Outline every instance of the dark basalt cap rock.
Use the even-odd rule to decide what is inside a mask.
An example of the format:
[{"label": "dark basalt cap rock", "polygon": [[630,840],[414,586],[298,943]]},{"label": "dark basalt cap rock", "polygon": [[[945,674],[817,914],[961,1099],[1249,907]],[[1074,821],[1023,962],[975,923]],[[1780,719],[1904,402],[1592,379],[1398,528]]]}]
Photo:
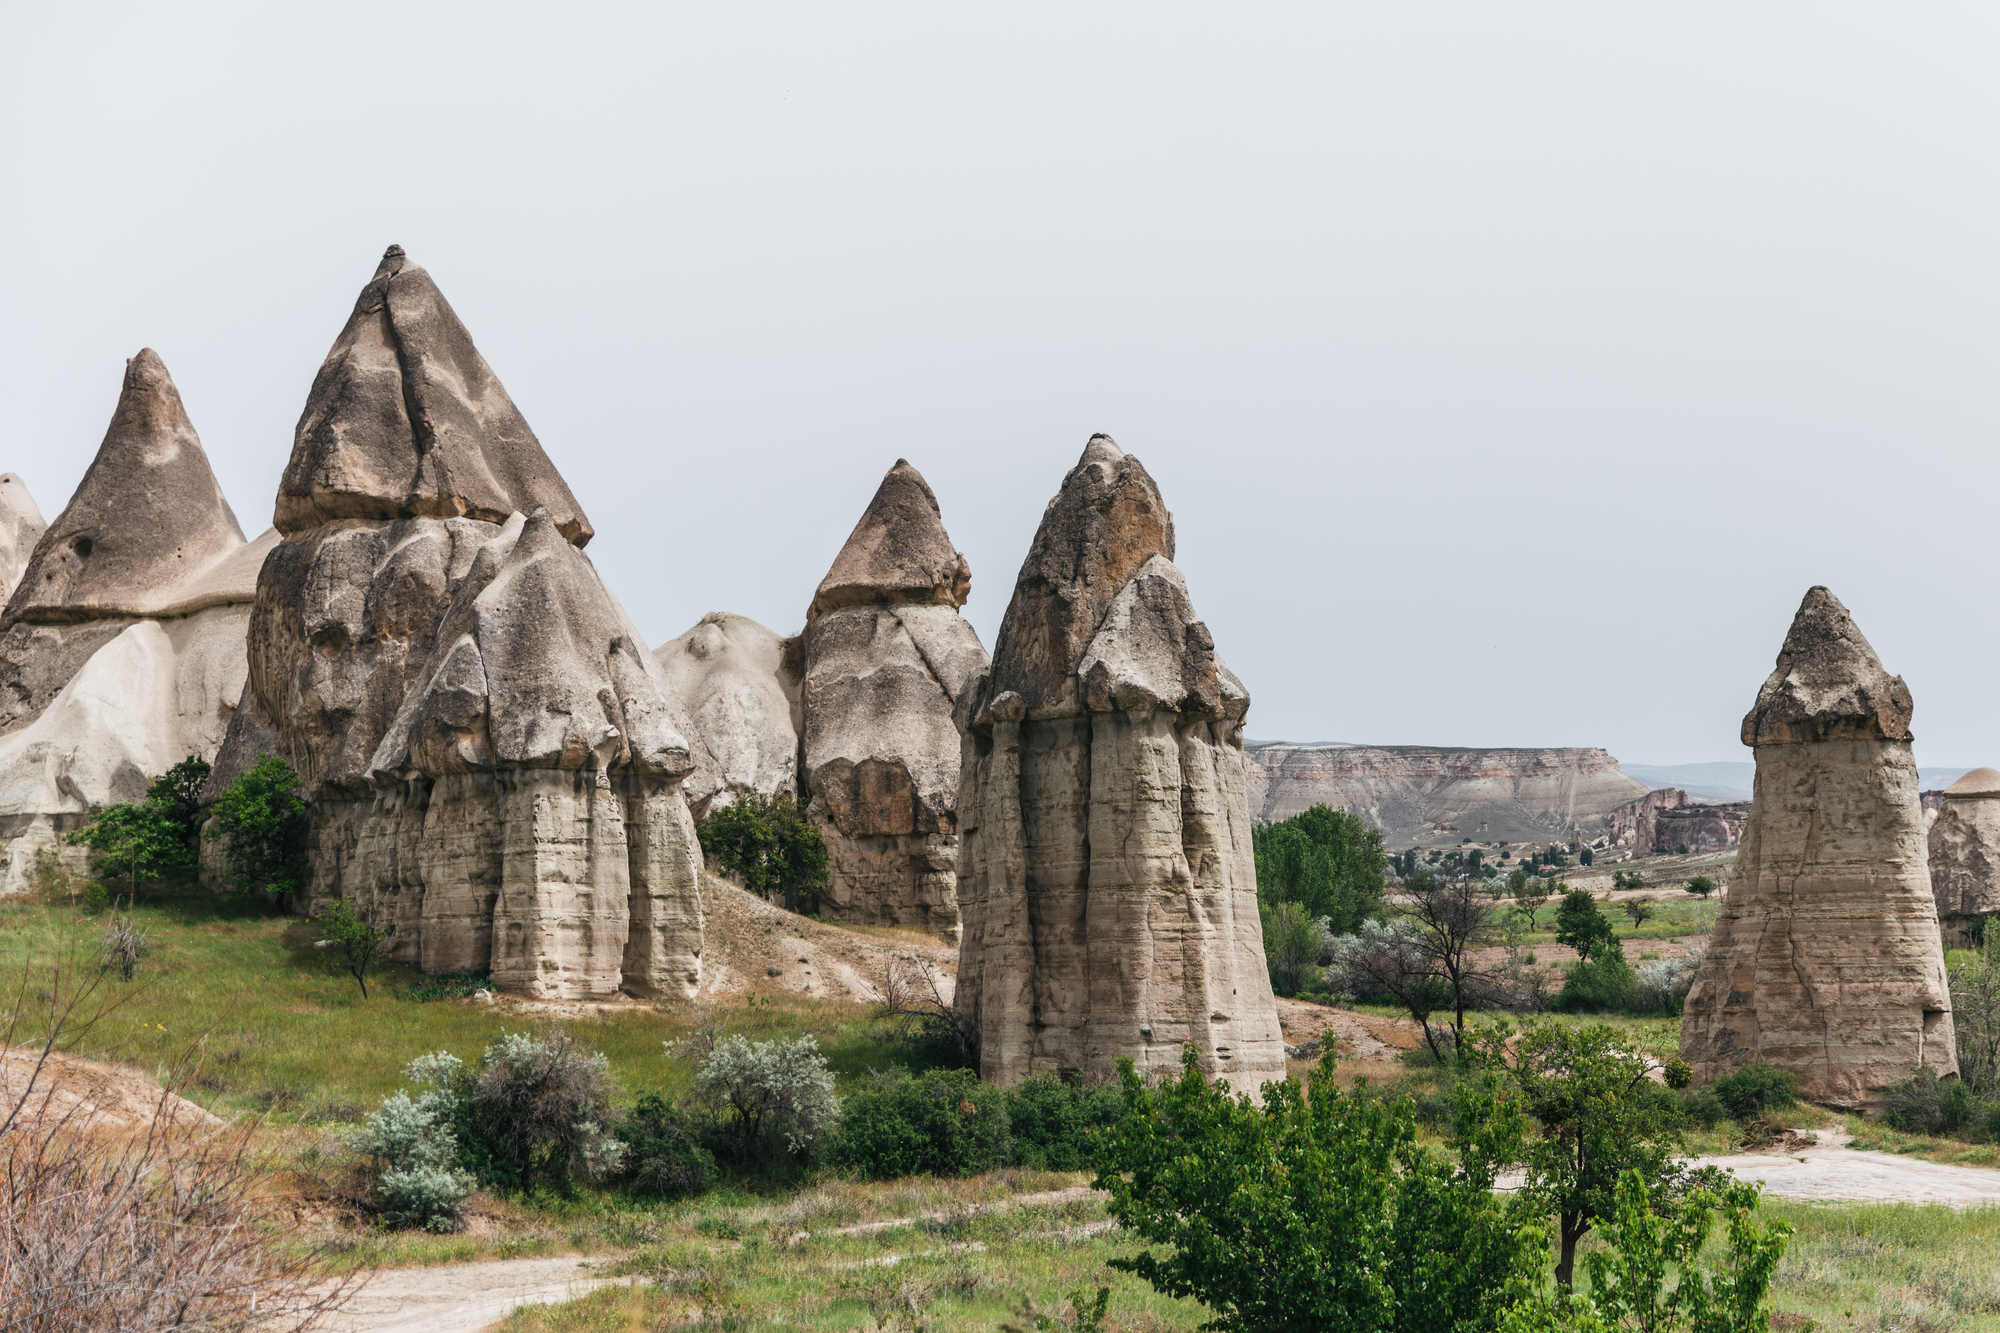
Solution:
[{"label": "dark basalt cap rock", "polygon": [[299,533],[342,518],[470,517],[503,524],[511,513],[546,509],[565,540],[582,547],[593,530],[561,476],[426,270],[410,263],[400,246],[391,246],[313,382],[278,495],[274,524],[281,533]]},{"label": "dark basalt cap rock", "polygon": [[1017,693],[1029,717],[1081,711],[1076,694],[1076,672],[1092,639],[1121,589],[1154,557],[1174,558],[1173,522],[1156,485],[1137,458],[1124,454],[1108,435],[1093,435],[1047,510],[1020,573],[996,642],[988,697]]},{"label": "dark basalt cap rock", "polygon": [[1742,724],[1742,741],[1749,746],[1857,739],[1910,740],[1913,701],[1904,680],[1887,672],[1841,602],[1824,586],[1815,586],[1807,592],[1771,673]]},{"label": "dark basalt cap rock", "polygon": [[969,564],[955,548],[944,527],[936,497],[919,472],[900,458],[886,476],[817,591],[807,616],[808,623],[838,607],[871,603],[963,606],[970,592]]},{"label": "dark basalt cap rock", "polygon": [[146,613],[174,601],[179,590],[246,543],[244,536],[221,490],[168,371],[156,353],[148,347],[127,362],[120,399],[98,453],[64,510],[41,536],[0,621],[0,627],[20,622],[58,623]]}]

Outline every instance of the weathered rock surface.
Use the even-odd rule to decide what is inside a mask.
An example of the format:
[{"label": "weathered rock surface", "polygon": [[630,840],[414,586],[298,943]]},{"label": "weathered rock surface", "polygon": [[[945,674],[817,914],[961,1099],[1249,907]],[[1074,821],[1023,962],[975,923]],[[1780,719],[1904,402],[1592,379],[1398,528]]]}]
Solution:
[{"label": "weathered rock surface", "polygon": [[821,910],[838,921],[913,926],[955,939],[959,927],[956,880],[959,743],[952,710],[972,676],[988,664],[979,637],[958,611],[970,591],[969,566],[949,541],[935,497],[916,469],[900,459],[887,475],[814,597],[803,638],[801,782],[809,816],[819,825],[829,848],[831,878]]},{"label": "weathered rock surface", "polygon": [[[0,890],[28,888],[35,854],[109,804],[143,798],[149,778],[192,754],[211,759],[221,743],[245,684],[245,636],[258,563],[277,541],[275,532],[246,545],[165,366],[149,348],[128,361],[119,403],[98,453],[66,508],[39,534],[0,626]],[[0,537],[39,526],[39,518],[17,479],[0,479]]]},{"label": "weathered rock surface", "polygon": [[716,611],[653,653],[667,688],[681,701],[693,730],[689,738],[695,768],[682,787],[697,820],[718,800],[726,805],[734,792],[753,791],[769,798],[782,791],[796,795],[800,715],[799,645],[746,617]]},{"label": "weathered rock surface", "polygon": [[1005,614],[991,668],[977,675],[960,697],[961,750],[959,901],[964,920],[956,1008],[979,1034],[982,1077],[1007,1084],[1038,1072],[1074,1071],[1092,1080],[1110,1078],[1121,1055],[1148,1072],[1176,1070],[1184,1042],[1196,1045],[1203,1070],[1245,1091],[1285,1074],[1285,1057],[1263,954],[1240,735],[1249,697],[1219,658],[1175,565],[1172,519],[1145,468],[1104,436],[1094,436],[1043,518]]},{"label": "weathered rock surface", "polygon": [[1253,817],[1265,822],[1287,818],[1320,803],[1344,809],[1380,828],[1392,846],[1423,841],[1439,825],[1452,825],[1467,833],[1514,842],[1608,832],[1612,810],[1644,796],[1646,787],[1619,771],[1617,760],[1600,748],[1501,749],[1272,743],[1246,747],[1248,796]]},{"label": "weathered rock surface", "polygon": [[1685,790],[1665,787],[1611,812],[1609,840],[1612,846],[1631,849],[1642,855],[1674,852],[1684,847],[1690,855],[1724,851],[1738,846],[1751,807],[1748,802],[1706,804],[1690,802]]},{"label": "weathered rock surface", "polygon": [[1928,866],[1942,930],[1948,947],[1969,947],[1971,926],[1976,917],[2000,912],[2000,771],[1983,767],[1966,774],[1943,791],[1940,806],[1928,832]]},{"label": "weathered rock surface", "polygon": [[1802,1097],[1842,1107],[1879,1107],[1884,1089],[1926,1064],[1947,1075],[1956,1071],[1953,1029],[1911,745],[1912,697],[1901,678],[1889,675],[1840,602],[1824,587],[1810,589],[1741,733],[1757,759],[1753,807],[1721,914],[1685,1008],[1680,1046],[1703,1080],[1756,1061],[1797,1072]]},{"label": "weathered rock surface", "polygon": [[692,766],[678,708],[656,662],[580,547],[590,526],[434,285],[393,247],[314,383],[278,503],[282,542],[262,567],[249,632],[250,682],[210,787],[217,791],[268,742],[302,774],[314,803],[310,840],[313,880],[301,908],[345,897],[390,934],[389,954],[434,971],[490,970],[496,982],[542,998],[603,998],[619,993],[691,997],[699,984],[702,928],[698,850],[680,784]]},{"label": "weathered rock surface", "polygon": [[18,475],[0,473],[0,596],[11,597],[47,524],[26,485]]}]

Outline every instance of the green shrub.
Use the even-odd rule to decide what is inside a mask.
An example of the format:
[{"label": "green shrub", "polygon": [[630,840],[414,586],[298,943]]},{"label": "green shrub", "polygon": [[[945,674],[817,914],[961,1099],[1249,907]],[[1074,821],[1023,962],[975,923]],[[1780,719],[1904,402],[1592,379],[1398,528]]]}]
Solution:
[{"label": "green shrub", "polygon": [[[456,1166],[461,1150],[451,1124],[458,1108],[452,1089],[440,1083],[413,1099],[404,1091],[392,1093],[368,1120],[365,1150],[378,1161],[378,1187],[383,1198],[385,1221],[436,1232],[455,1231],[462,1217],[464,1200],[473,1186],[473,1176]],[[406,1068],[406,1079],[429,1084],[437,1068],[436,1057],[425,1057]]]},{"label": "green shrub", "polygon": [[1932,1066],[1919,1066],[1911,1078],[1885,1089],[1884,1120],[1894,1128],[1913,1133],[1938,1133],[1962,1129],[1973,1120],[1979,1109],[1972,1089],[1962,1079],[1940,1080]]},{"label": "green shrub", "polygon": [[1316,979],[1318,959],[1330,936],[1325,921],[1315,921],[1299,902],[1284,901],[1272,906],[1260,905],[1265,951],[1270,979],[1275,993],[1288,998],[1295,995],[1308,981]]},{"label": "green shrub", "polygon": [[1728,1110],[1710,1087],[1698,1089],[1684,1089],[1681,1094],[1683,1112],[1687,1119],[1704,1129],[1712,1129],[1723,1120],[1729,1118]]},{"label": "green shrub", "polygon": [[400,998],[411,1002],[426,1003],[447,999],[469,997],[481,990],[491,989],[491,982],[485,972],[476,973],[427,975],[401,991]]},{"label": "green shrub", "polygon": [[308,806],[300,793],[301,779],[284,760],[267,753],[226,788],[215,803],[208,839],[222,842],[227,870],[227,891],[234,893],[261,893],[273,898],[302,890],[309,880],[310,866],[306,856]]},{"label": "green shrub", "polygon": [[738,877],[750,892],[780,901],[791,912],[811,912],[830,877],[829,858],[819,829],[787,792],[770,798],[754,791],[742,791],[727,805],[712,809],[696,828],[704,853],[715,858],[723,873]]},{"label": "green shrub", "polygon": [[1099,1131],[1117,1122],[1124,1112],[1124,1097],[1116,1086],[1082,1087],[1046,1074],[1026,1079],[1007,1092],[1006,1106],[1016,1163],[1030,1168],[1057,1171],[1093,1170]]},{"label": "green shrub", "polygon": [[[814,1036],[806,1035],[791,1039],[776,1038],[753,1045],[739,1034],[713,1045],[696,1071],[692,1093],[696,1105],[710,1114],[709,1144],[725,1156],[759,1162],[784,1154],[797,1158],[809,1158],[838,1126],[842,1113],[833,1073]],[[680,1044],[668,1042],[670,1054]]]},{"label": "green shrub", "polygon": [[83,896],[84,910],[93,915],[101,912],[110,906],[111,895],[104,885],[94,882],[86,886]]},{"label": "green shrub", "polygon": [[1691,1084],[1693,1077],[1693,1069],[1676,1053],[1667,1062],[1664,1068],[1664,1079],[1669,1088],[1678,1091],[1686,1089]]},{"label": "green shrub", "polygon": [[830,1150],[831,1161],[879,1179],[916,1175],[959,1176],[976,1174],[1005,1164],[1010,1156],[1009,1120],[1006,1094],[966,1069],[934,1070],[914,1076],[899,1068],[874,1076],[873,1085],[850,1094],[842,1106],[841,1129]]},{"label": "green shrub", "polygon": [[490,1187],[524,1191],[543,1185],[566,1190],[575,1179],[601,1180],[622,1172],[626,1146],[608,1132],[610,1080],[607,1057],[581,1048],[561,1029],[540,1036],[504,1033],[484,1051],[477,1071],[446,1050],[419,1057],[406,1068],[406,1078],[427,1088],[421,1099],[454,1130],[458,1163]]},{"label": "green shrub", "polygon": [[1742,1122],[1753,1119],[1767,1111],[1791,1107],[1796,1104],[1796,1074],[1767,1065],[1753,1064],[1737,1070],[1715,1081],[1709,1088],[1729,1118]]},{"label": "green shrub", "polygon": [[700,1143],[696,1127],[683,1112],[653,1093],[641,1098],[628,1118],[619,1126],[618,1136],[627,1146],[630,1184],[637,1192],[669,1198],[700,1194],[710,1187],[716,1178],[716,1158]]},{"label": "green shrub", "polygon": [[[1328,918],[1331,933],[1349,934],[1380,910],[1384,889],[1385,856],[1381,831],[1346,811],[1319,804],[1285,820],[1253,826],[1252,839],[1259,899],[1268,904],[1291,902],[1301,905],[1307,919]],[[1413,851],[1401,873],[1405,878],[1417,872]]]},{"label": "green shrub", "polygon": [[1550,1004],[1558,1012],[1620,1013],[1637,1012],[1647,1008],[1637,977],[1620,950],[1612,950],[1573,964],[1562,990]]}]

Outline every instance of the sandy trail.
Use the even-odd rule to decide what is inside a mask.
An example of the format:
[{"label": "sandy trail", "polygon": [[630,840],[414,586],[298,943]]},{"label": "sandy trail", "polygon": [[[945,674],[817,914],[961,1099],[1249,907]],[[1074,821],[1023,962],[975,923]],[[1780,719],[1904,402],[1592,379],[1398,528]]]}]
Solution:
[{"label": "sandy trail", "polygon": [[459,1265],[379,1270],[343,1310],[323,1326],[330,1333],[475,1333],[497,1323],[518,1306],[558,1302],[586,1293],[614,1279],[593,1276],[593,1261],[570,1256],[477,1262]]},{"label": "sandy trail", "polygon": [[1848,1149],[1852,1137],[1836,1126],[1818,1130],[1818,1144],[1804,1146],[1789,1154],[1745,1154],[1699,1158],[1696,1165],[1724,1167],[1739,1179],[1763,1182],[1766,1194],[1774,1197],[1818,1201],[1937,1203],[1959,1208],[2000,1203],[2000,1170],[1935,1163],[1896,1154]]}]

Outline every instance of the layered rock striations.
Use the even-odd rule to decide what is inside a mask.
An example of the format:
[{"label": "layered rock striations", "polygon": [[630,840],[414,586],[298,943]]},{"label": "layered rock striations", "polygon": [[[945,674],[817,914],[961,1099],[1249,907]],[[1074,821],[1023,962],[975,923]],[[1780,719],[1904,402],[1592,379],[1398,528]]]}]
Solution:
[{"label": "layered rock striations", "polygon": [[1440,823],[1514,842],[1608,831],[1611,811],[1645,795],[1647,787],[1620,772],[1616,759],[1600,748],[1506,749],[1271,743],[1246,748],[1250,810],[1261,822],[1285,819],[1319,803],[1342,808],[1382,829],[1390,843],[1424,840]]},{"label": "layered rock striations", "polygon": [[798,639],[783,639],[757,621],[717,611],[653,652],[666,684],[687,711],[694,768],[682,789],[697,820],[713,806],[728,803],[736,792],[753,792],[768,797],[784,792],[796,795],[801,711]]},{"label": "layered rock striations", "polygon": [[[39,532],[0,620],[0,808],[0,838],[6,846],[2,886],[12,892],[28,887],[34,854],[109,804],[143,798],[150,778],[192,754],[212,759],[223,739],[246,681],[245,640],[258,562],[276,544],[276,533],[246,544],[164,363],[146,348],[128,362],[117,408],[93,462],[61,515]],[[0,539],[40,528],[39,514],[17,477],[0,478]]]},{"label": "layered rock striations", "polygon": [[906,925],[954,938],[960,926],[956,891],[960,762],[953,708],[988,659],[973,628],[958,614],[971,588],[969,566],[948,538],[935,497],[916,469],[897,460],[816,592],[803,636],[801,787],[808,813],[821,828],[829,850],[831,878],[821,909],[836,919],[868,924]]},{"label": "layered rock striations", "polygon": [[1982,768],[1970,771],[1942,792],[1940,804],[1927,836],[1927,862],[1940,923],[1948,947],[1969,947],[1975,920],[2000,911],[2000,770]]},{"label": "layered rock striations", "polygon": [[692,996],[700,979],[702,932],[698,850],[680,784],[692,767],[683,725],[658,665],[581,549],[591,527],[430,277],[392,246],[317,376],[299,427],[276,512],[283,540],[262,567],[249,629],[249,686],[210,791],[269,747],[294,764],[313,799],[309,908],[345,897],[390,934],[389,954],[435,972],[490,970],[495,982],[538,997]]},{"label": "layered rock striations", "polygon": [[1704,1080],[1759,1061],[1796,1072],[1802,1097],[1841,1107],[1879,1107],[1884,1089],[1926,1065],[1945,1075],[1956,1072],[1952,1017],[1927,859],[1911,733],[1912,697],[1901,678],[1889,675],[1840,602],[1823,586],[1807,593],[1772,672],[1743,723],[1742,738],[1756,753],[1753,807],[1723,908],[1683,1014],[1681,1049]]},{"label": "layered rock striations", "polygon": [[1240,740],[1248,695],[1219,658],[1175,565],[1172,518],[1144,467],[1102,435],[1093,437],[1046,512],[1005,613],[991,667],[974,678],[958,704],[961,730],[959,901],[964,920],[956,1007],[978,1035],[982,1077],[1007,1084],[1041,1071],[1108,1080],[1123,1055],[1148,1072],[1177,1069],[1184,1043],[1195,1045],[1204,1071],[1246,1091],[1285,1074],[1285,1059],[1263,953]]},{"label": "layered rock striations", "polygon": [[1749,802],[1691,803],[1685,790],[1664,787],[1611,812],[1609,842],[1615,847],[1631,849],[1640,855],[1671,853],[1703,854],[1730,850],[1738,845],[1751,808]]}]

